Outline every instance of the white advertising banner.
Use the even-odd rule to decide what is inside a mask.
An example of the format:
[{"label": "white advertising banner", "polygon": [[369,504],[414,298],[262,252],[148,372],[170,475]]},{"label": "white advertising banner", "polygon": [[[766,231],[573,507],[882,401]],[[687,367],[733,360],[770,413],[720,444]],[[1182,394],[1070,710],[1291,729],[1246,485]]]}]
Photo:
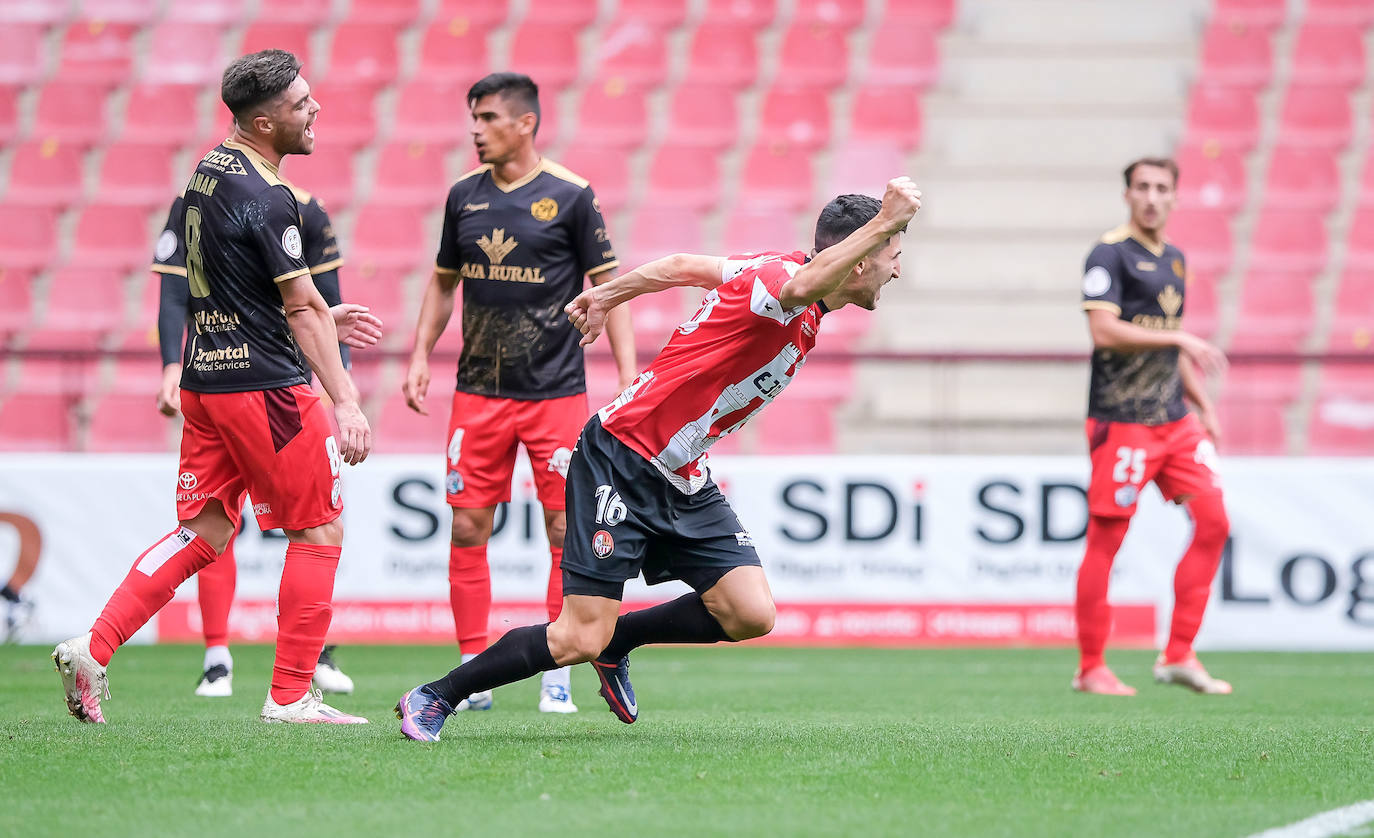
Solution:
[{"label": "white advertising banner", "polygon": [[[932,457],[735,457],[716,460],[713,470],[759,550],[779,606],[778,624],[768,643],[887,645],[1072,643],[1074,578],[1084,545],[1086,458]],[[1374,460],[1254,458],[1222,462],[1232,533],[1198,643],[1202,649],[1374,649]],[[36,608],[18,637],[45,643],[85,630],[140,552],[174,527],[175,459],[162,456],[0,454],[0,511],[32,520],[43,538],[37,568],[21,592]],[[453,642],[447,578],[449,518],[441,457],[378,457],[345,472],[345,548],[337,579],[332,641]],[[1152,646],[1168,631],[1173,569],[1191,534],[1187,516],[1147,490],[1114,569],[1111,594],[1115,609],[1114,644]],[[549,554],[527,464],[521,463],[510,504],[501,508],[489,550],[493,588],[493,631],[542,620]],[[268,640],[275,631],[275,596],[285,544],[279,534],[258,532],[250,515],[236,543],[238,586],[230,633],[241,640]],[[200,630],[193,580],[138,639],[195,640]],[[19,528],[0,524],[0,582],[8,579],[21,549]],[[637,581],[626,587],[627,607],[661,600],[686,590],[677,583],[650,588]]]}]

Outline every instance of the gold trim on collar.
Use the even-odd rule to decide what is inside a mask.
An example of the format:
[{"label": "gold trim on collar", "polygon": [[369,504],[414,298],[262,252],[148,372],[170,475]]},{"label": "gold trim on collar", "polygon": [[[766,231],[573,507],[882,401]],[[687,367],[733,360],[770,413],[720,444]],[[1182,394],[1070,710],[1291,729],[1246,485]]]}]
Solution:
[{"label": "gold trim on collar", "polygon": [[236,142],[227,138],[222,144],[227,148],[242,152],[267,183],[271,185],[282,185],[292,190],[292,185],[279,175],[277,166],[272,165],[255,150],[244,144]]},{"label": "gold trim on collar", "polygon": [[496,176],[494,166],[491,170],[491,175],[494,185],[504,193],[509,193],[531,182],[540,174],[544,171],[544,159],[541,157],[539,162],[530,172],[513,182],[505,184]]}]

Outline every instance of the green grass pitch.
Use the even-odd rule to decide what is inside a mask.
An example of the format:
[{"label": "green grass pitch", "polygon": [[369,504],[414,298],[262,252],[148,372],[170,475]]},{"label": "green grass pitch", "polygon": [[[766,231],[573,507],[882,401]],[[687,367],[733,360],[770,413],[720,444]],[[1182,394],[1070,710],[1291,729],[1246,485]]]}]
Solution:
[{"label": "green grass pitch", "polygon": [[641,649],[632,664],[642,717],[624,727],[606,711],[588,666],[574,669],[575,717],[548,717],[536,712],[537,680],[497,690],[495,710],[450,719],[440,743],[425,746],[402,739],[391,709],[403,689],[446,672],[456,656],[440,647],[344,647],[337,656],[359,691],[334,703],[373,722],[356,728],[269,726],[256,721],[270,670],[269,647],[237,646],[234,698],[202,699],[192,696],[202,651],[190,646],[130,647],[113,661],[107,726],[82,725],[67,716],[47,647],[0,647],[0,785],[5,790],[0,832],[14,836],[299,835],[648,836],[1169,835],[1242,836],[1374,797],[1374,654],[1209,654],[1208,667],[1237,686],[1231,697],[1208,697],[1149,683],[1150,652],[1116,652],[1110,658],[1119,676],[1142,691],[1134,700],[1077,695],[1067,688],[1076,657],[1068,650],[832,650],[731,647]]}]

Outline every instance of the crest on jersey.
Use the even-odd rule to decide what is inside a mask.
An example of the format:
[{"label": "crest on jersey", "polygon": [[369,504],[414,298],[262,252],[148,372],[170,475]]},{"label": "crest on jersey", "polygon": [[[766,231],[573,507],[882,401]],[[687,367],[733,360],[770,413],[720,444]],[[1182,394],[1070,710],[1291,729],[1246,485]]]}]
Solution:
[{"label": "crest on jersey", "polygon": [[495,228],[490,236],[484,235],[477,240],[477,245],[486,255],[492,265],[500,265],[508,254],[519,245],[515,238],[506,238],[505,228]]},{"label": "crest on jersey", "polygon": [[557,216],[559,208],[557,202],[551,198],[543,198],[531,204],[530,210],[531,214],[537,221],[546,222],[551,221]]},{"label": "crest on jersey", "polygon": [[156,244],[155,254],[157,261],[162,262],[172,257],[176,250],[178,242],[177,237],[174,231],[169,229],[163,231]]},{"label": "crest on jersey", "polygon": [[1118,507],[1125,508],[1129,507],[1135,503],[1138,499],[1139,491],[1137,487],[1133,485],[1124,485],[1117,489],[1115,493],[1114,500]]},{"label": "crest on jersey", "polygon": [[301,235],[299,230],[296,225],[291,225],[283,232],[281,241],[284,251],[290,256],[297,259],[302,258],[303,250]]},{"label": "crest on jersey", "polygon": [[1179,259],[1173,259],[1171,266],[1173,271],[1176,276],[1180,278],[1184,278],[1185,274],[1183,262]]},{"label": "crest on jersey", "polygon": [[605,530],[598,530],[593,536],[591,545],[593,552],[598,558],[603,559],[608,557],[613,553],[614,547],[614,540],[610,533]]},{"label": "crest on jersey", "polygon": [[1082,289],[1085,296],[1092,297],[1099,297],[1106,293],[1111,287],[1111,276],[1105,267],[1099,265],[1091,268],[1085,273],[1082,283]]},{"label": "crest on jersey", "polygon": [[1161,292],[1157,296],[1157,300],[1161,308],[1164,312],[1166,316],[1172,317],[1177,315],[1181,309],[1183,302],[1183,296],[1171,283]]}]

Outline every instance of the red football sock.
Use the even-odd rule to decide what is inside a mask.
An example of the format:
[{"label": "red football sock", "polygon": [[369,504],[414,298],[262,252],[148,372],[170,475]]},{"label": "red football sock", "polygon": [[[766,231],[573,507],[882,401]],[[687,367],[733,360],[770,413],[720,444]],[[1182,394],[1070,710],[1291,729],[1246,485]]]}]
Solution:
[{"label": "red football sock", "polygon": [[1104,663],[1103,654],[1111,624],[1111,608],[1108,601],[1108,587],[1112,564],[1129,527],[1130,519],[1092,515],[1087,526],[1085,555],[1077,577],[1076,612],[1078,638],[1080,649],[1080,671],[1085,672]]},{"label": "red football sock", "polygon": [[339,546],[292,543],[287,548],[278,597],[278,632],[270,696],[280,705],[290,704],[300,699],[309,688],[331,620],[334,579],[341,550]]},{"label": "red football sock", "polygon": [[546,603],[547,611],[550,622],[555,621],[561,612],[563,598],[562,587],[561,560],[563,553],[563,548],[550,548],[551,563],[546,595]]},{"label": "red football sock", "polygon": [[236,585],[236,566],[232,538],[224,552],[214,561],[199,571],[197,576],[199,605],[202,618],[203,631],[206,647],[228,646],[228,620]]},{"label": "red football sock", "polygon": [[1175,663],[1185,659],[1192,653],[1192,643],[1198,631],[1210,594],[1211,588],[1229,532],[1229,522],[1220,494],[1210,494],[1196,497],[1187,504],[1194,523],[1194,531],[1192,541],[1177,567],[1174,581],[1175,601],[1171,625],[1170,638],[1165,650],[1165,662]]},{"label": "red football sock", "polygon": [[487,629],[491,604],[491,587],[490,572],[487,560],[486,544],[472,547],[451,546],[449,569],[450,599],[461,654],[478,654],[487,648]]},{"label": "red football sock", "polygon": [[177,587],[193,574],[215,560],[216,554],[211,546],[189,529],[181,526],[161,539],[139,556],[129,573],[112,595],[92,627],[91,653],[98,663],[107,666],[115,650],[147,622],[153,615],[170,601]]}]

